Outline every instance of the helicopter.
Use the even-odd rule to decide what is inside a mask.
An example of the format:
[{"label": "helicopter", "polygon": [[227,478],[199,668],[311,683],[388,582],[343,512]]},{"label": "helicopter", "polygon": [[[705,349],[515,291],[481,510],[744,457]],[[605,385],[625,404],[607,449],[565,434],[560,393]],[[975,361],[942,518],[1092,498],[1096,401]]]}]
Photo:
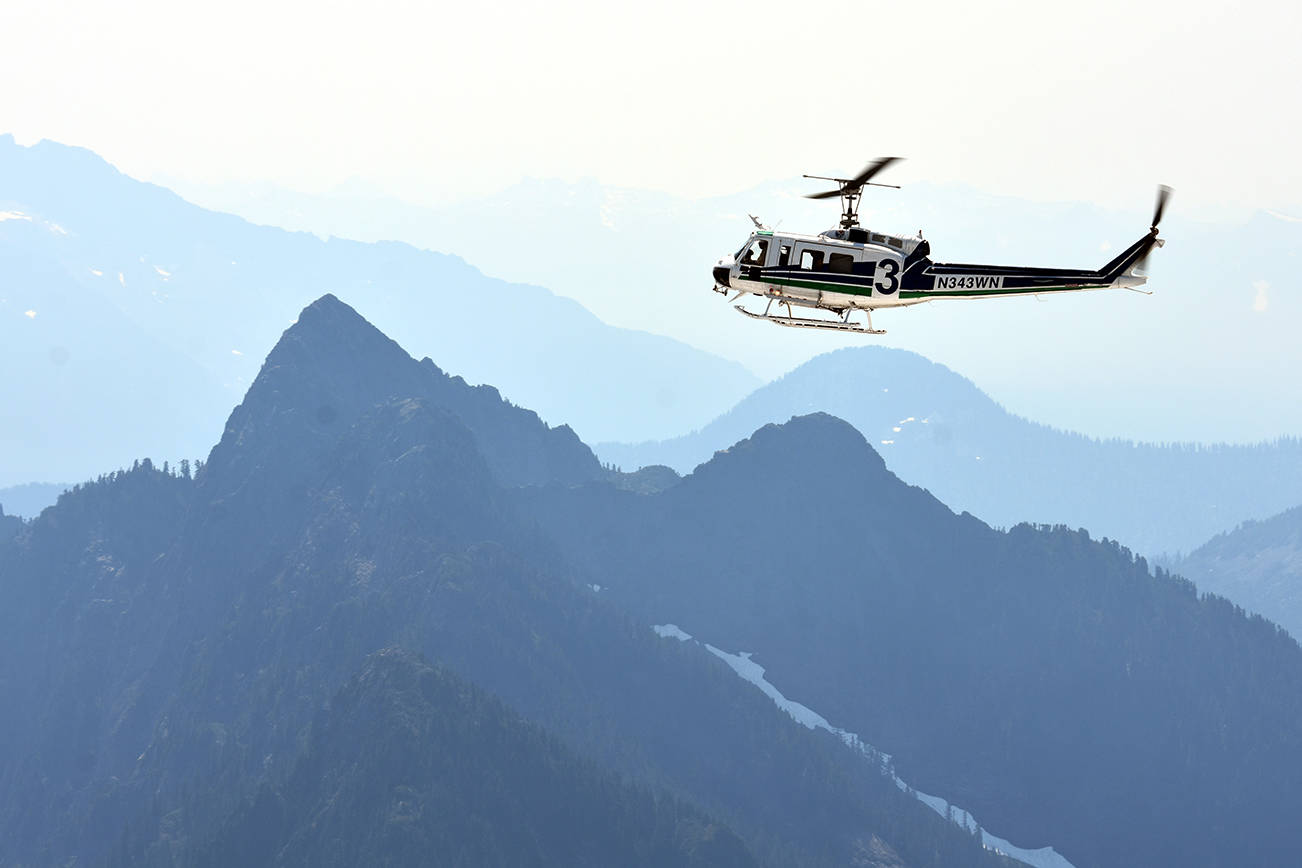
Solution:
[{"label": "helicopter", "polygon": [[[871,231],[859,225],[858,208],[865,186],[900,188],[871,180],[901,158],[885,157],[868,164],[859,174],[850,179],[808,175],[802,177],[837,183],[836,189],[806,195],[812,199],[841,198],[842,214],[839,225],[815,236],[773,231],[751,216],[756,228],[736,253],[722,258],[713,266],[714,290],[725,295],[734,290],[733,303],[750,294],[768,300],[762,314],[735,303],[734,307],[746,316],[784,326],[879,335],[886,332],[872,327],[873,309],[908,306],[936,300],[1007,297],[1115,288],[1140,291],[1147,279],[1141,272],[1153,248],[1165,245],[1157,230],[1172,189],[1160,185],[1149,232],[1098,270],[1000,266],[935,262],[930,259],[930,244],[920,235],[897,235]],[[796,315],[795,310],[827,310],[837,318]],[[866,325],[851,319],[856,311],[864,311]]]}]

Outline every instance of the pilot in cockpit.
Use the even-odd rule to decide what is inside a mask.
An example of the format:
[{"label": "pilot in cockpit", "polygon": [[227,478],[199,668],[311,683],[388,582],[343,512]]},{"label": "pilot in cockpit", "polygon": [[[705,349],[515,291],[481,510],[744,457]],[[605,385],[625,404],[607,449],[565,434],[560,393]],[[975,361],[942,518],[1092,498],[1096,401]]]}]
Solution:
[{"label": "pilot in cockpit", "polygon": [[768,244],[768,240],[758,240],[750,245],[742,261],[743,265],[763,265],[766,259]]}]

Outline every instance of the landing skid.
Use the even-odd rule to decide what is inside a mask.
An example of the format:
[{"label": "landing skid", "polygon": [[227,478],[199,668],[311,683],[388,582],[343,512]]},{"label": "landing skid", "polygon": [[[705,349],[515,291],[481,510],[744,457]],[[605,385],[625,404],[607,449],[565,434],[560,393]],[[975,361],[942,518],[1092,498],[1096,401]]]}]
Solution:
[{"label": "landing skid", "polygon": [[755,313],[738,304],[734,305],[735,309],[751,318],[768,321],[774,324],[789,327],[828,330],[853,333],[876,335],[884,335],[885,331],[872,328],[871,314],[868,310],[864,310],[869,323],[865,326],[849,320],[850,310],[846,310],[841,319],[833,320],[792,316],[788,306],[788,314],[784,316],[770,313],[771,301],[764,313]]}]

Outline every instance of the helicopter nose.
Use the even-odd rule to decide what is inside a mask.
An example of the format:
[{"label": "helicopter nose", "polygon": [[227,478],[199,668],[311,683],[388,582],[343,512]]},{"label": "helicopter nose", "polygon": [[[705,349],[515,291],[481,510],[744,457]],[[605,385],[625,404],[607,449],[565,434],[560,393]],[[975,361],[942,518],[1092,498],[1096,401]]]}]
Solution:
[{"label": "helicopter nose", "polygon": [[731,285],[729,275],[730,270],[727,266],[717,265],[713,269],[713,276],[716,284],[727,287]]}]

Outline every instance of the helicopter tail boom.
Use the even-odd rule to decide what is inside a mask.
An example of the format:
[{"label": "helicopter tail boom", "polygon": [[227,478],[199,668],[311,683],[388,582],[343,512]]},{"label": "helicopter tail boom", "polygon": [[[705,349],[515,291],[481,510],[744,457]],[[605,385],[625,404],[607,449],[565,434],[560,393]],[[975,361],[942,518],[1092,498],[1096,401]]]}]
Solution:
[{"label": "helicopter tail boom", "polygon": [[916,298],[993,296],[1040,292],[1058,289],[1135,288],[1144,284],[1147,279],[1133,273],[1143,265],[1153,248],[1163,245],[1155,227],[1100,269],[1070,269],[932,262],[925,257],[906,267],[901,298]]}]

